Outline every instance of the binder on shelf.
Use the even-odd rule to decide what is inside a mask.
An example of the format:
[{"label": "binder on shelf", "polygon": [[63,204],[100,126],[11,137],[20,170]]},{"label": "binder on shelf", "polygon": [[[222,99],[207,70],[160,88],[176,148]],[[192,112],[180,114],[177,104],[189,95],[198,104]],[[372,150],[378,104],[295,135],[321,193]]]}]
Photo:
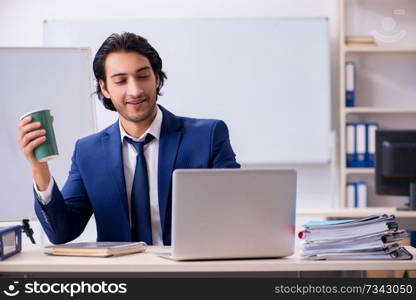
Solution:
[{"label": "binder on shelf", "polygon": [[345,69],[345,75],[346,83],[345,81],[346,93],[346,107],[354,107],[355,105],[355,64],[352,62],[346,62]]},{"label": "binder on shelf", "polygon": [[368,189],[368,183],[365,181],[358,181],[360,182],[356,182],[356,207],[361,208],[367,207]]},{"label": "binder on shelf", "polygon": [[349,208],[353,208],[355,207],[356,191],[356,183],[354,182],[348,182],[347,185],[347,207]]},{"label": "binder on shelf", "polygon": [[376,149],[375,142],[375,137],[376,131],[379,127],[378,123],[368,123],[366,124],[367,128],[367,151],[366,156],[367,154],[366,161],[366,167],[370,167],[370,168],[375,166],[375,147]]},{"label": "binder on shelf", "polygon": [[356,167],[356,138],[356,133],[355,124],[353,123],[347,123],[346,128],[346,136],[347,140],[346,147],[346,163],[347,167]]},{"label": "binder on shelf", "polygon": [[359,167],[366,167],[366,154],[367,136],[366,131],[367,133],[366,127],[367,127],[365,123],[356,123],[356,166]]},{"label": "binder on shelf", "polygon": [[368,183],[365,181],[359,181],[355,182],[348,182],[347,185],[347,207],[352,208],[362,208],[367,207],[368,195]]},{"label": "binder on shelf", "polygon": [[373,122],[365,123],[360,122],[356,123],[352,122],[348,122],[346,125],[346,168],[371,168],[375,166],[375,135],[376,131],[379,127],[378,123]]}]

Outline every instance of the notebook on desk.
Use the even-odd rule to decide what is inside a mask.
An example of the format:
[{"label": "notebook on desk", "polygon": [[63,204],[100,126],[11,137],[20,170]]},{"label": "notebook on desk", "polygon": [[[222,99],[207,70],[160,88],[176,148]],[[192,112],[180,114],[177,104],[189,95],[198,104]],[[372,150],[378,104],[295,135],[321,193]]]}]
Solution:
[{"label": "notebook on desk", "polygon": [[159,254],[163,257],[178,260],[223,259],[250,258],[283,257],[293,254],[294,248],[296,201],[296,172],[292,170],[265,169],[261,170],[247,169],[190,169],[186,170],[176,170],[173,175],[172,204],[172,244],[171,253]]},{"label": "notebook on desk", "polygon": [[146,250],[146,243],[142,242],[83,242],[79,243],[74,243],[55,245],[45,247],[45,254],[64,256],[89,256],[104,257],[124,255],[133,253],[142,252]]}]

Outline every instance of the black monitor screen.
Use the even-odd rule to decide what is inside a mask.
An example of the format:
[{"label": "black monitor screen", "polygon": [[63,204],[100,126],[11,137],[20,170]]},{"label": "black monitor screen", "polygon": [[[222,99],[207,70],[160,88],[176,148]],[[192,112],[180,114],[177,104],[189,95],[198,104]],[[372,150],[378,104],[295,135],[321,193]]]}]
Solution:
[{"label": "black monitor screen", "polygon": [[416,184],[416,130],[376,130],[376,168],[375,172],[376,186],[376,193],[384,195],[408,195],[412,197],[412,185],[414,191]]}]

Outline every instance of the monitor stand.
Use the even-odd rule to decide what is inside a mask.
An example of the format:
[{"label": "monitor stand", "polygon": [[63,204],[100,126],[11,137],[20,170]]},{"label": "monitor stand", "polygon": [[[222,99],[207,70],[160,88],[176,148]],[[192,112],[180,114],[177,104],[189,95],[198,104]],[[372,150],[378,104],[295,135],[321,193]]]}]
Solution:
[{"label": "monitor stand", "polygon": [[406,203],[406,207],[403,207],[397,208],[397,210],[402,211],[415,211],[416,209],[416,180],[414,179],[413,179],[410,181],[409,188],[410,186],[409,201],[410,202]]}]

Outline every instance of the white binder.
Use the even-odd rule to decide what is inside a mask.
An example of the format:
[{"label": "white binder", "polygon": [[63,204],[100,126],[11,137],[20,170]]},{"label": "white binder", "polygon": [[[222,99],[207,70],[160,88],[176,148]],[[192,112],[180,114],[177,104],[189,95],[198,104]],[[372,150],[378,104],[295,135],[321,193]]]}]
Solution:
[{"label": "white binder", "polygon": [[368,183],[364,181],[360,181],[356,183],[357,194],[356,192],[357,197],[357,201],[356,201],[358,209],[359,208],[363,208],[367,207],[368,189]]},{"label": "white binder", "polygon": [[367,132],[368,146],[367,153],[368,151],[367,163],[367,167],[374,167],[375,163],[375,159],[376,139],[375,134],[376,136],[376,131],[379,127],[377,123],[367,123]]},{"label": "white binder", "polygon": [[357,162],[357,166],[361,167],[365,167],[366,157],[366,124],[364,123],[357,123],[356,126],[356,142]]},{"label": "white binder", "polygon": [[347,123],[346,128],[346,142],[347,140],[346,147],[346,152],[347,158],[346,156],[347,163],[347,167],[353,167],[355,163],[356,157],[355,159],[356,147],[356,141],[355,143],[356,135],[355,124],[353,123]]},{"label": "white binder", "polygon": [[347,207],[350,208],[354,208],[355,206],[355,202],[356,192],[355,194],[356,186],[355,188],[356,184],[354,182],[350,182],[348,183],[347,184]]}]

